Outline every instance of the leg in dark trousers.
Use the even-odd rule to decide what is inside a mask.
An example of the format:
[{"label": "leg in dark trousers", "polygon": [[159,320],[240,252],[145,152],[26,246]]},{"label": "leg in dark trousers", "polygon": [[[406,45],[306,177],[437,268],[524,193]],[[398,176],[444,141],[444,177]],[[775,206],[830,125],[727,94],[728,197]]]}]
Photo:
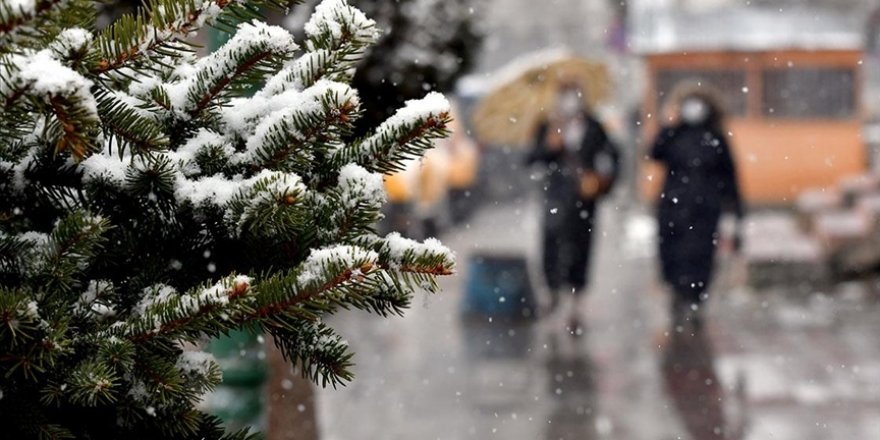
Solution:
[{"label": "leg in dark trousers", "polygon": [[592,237],[595,226],[595,209],[592,204],[581,209],[572,220],[570,228],[570,240],[568,240],[568,249],[569,259],[566,271],[567,281],[576,292],[580,293],[586,287],[589,277],[592,246]]},{"label": "leg in dark trousers", "polygon": [[544,234],[543,247],[543,266],[546,282],[549,289],[553,290],[557,290],[561,288],[562,280],[561,273],[562,275],[561,266],[562,260],[561,256],[564,243],[563,238],[563,234],[558,230],[546,230]]},{"label": "leg in dark trousers", "polygon": [[546,284],[549,290],[550,298],[550,310],[554,309],[558,303],[558,299],[559,291],[562,286],[562,260],[561,256],[564,243],[564,236],[561,229],[557,228],[545,228],[543,239],[543,248],[542,263]]},{"label": "leg in dark trousers", "polygon": [[573,296],[570,306],[568,324],[568,330],[571,335],[578,336],[583,333],[583,327],[580,316],[580,305],[588,282],[592,247],[592,237],[595,224],[595,204],[586,204],[572,214],[568,228],[569,236],[566,245],[566,281],[573,291],[569,293]]}]

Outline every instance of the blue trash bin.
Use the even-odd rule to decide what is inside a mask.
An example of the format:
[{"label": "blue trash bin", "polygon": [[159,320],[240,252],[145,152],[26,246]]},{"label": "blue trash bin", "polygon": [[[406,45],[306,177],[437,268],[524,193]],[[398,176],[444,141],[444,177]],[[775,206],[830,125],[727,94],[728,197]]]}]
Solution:
[{"label": "blue trash bin", "polygon": [[529,275],[527,260],[524,256],[514,255],[478,254],[472,256],[468,262],[468,276],[466,282],[465,296],[462,306],[462,311],[467,315],[480,315],[497,318],[518,319],[528,319],[535,316],[535,297]]}]

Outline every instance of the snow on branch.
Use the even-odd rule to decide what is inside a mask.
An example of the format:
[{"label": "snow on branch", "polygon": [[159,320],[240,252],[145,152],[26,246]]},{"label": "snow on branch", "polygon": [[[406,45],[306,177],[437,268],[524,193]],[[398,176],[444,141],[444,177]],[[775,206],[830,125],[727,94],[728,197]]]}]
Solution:
[{"label": "snow on branch", "polygon": [[[220,383],[220,370],[208,354],[182,351],[182,346],[249,326],[271,333],[288,359],[296,359],[315,382],[335,384],[351,379],[351,354],[343,340],[321,319],[342,308],[358,308],[385,316],[405,310],[419,286],[434,291],[436,277],[454,273],[454,254],[434,239],[415,243],[395,233],[381,239],[373,232],[386,200],[382,173],[400,168],[402,161],[419,156],[446,132],[450,104],[437,93],[410,102],[365,138],[353,140],[354,121],[361,115],[360,97],[350,84],[356,65],[379,35],[375,23],[343,0],[323,0],[306,27],[305,55],[294,59],[298,47],[288,31],[255,21],[266,6],[283,7],[292,0],[147,0],[138,13],[126,15],[98,34],[93,34],[92,0],[0,0],[0,202],[0,263],[0,336],[4,399],[34,410],[34,420],[11,426],[13,438],[41,431],[48,437],[87,438],[113,431],[123,436],[146,432],[165,438],[231,438],[195,405],[200,395]],[[193,49],[192,34],[206,24],[238,31],[216,52],[205,55]],[[73,424],[66,415],[84,413],[117,415]]]},{"label": "snow on branch", "polygon": [[304,227],[308,217],[303,207],[302,200],[307,189],[296,174],[265,170],[261,173],[245,182],[239,192],[230,202],[226,208],[226,221],[239,236],[246,232],[252,235],[270,237],[281,239],[288,239],[295,234],[295,226]]},{"label": "snow on branch", "polygon": [[98,60],[92,70],[96,74],[102,74],[122,68],[130,64],[153,56],[161,49],[166,48],[177,40],[188,36],[202,27],[213,23],[226,7],[237,4],[239,0],[200,0],[181,2],[169,0],[148,0],[144,6],[143,11],[134,16],[124,15],[101,33],[97,41],[96,55]]},{"label": "snow on branch", "polygon": [[56,152],[69,151],[76,159],[81,159],[97,148],[96,140],[99,121],[96,99],[91,92],[92,82],[77,72],[61,63],[50,49],[27,53],[20,55],[13,55],[0,61],[7,64],[4,69],[12,73],[12,79],[4,81],[4,86],[0,87],[0,93],[6,97],[7,107],[16,96],[28,95],[42,103],[55,117],[51,127],[57,138]]},{"label": "snow on branch", "polygon": [[358,44],[371,44],[379,35],[374,21],[368,18],[359,10],[351,6],[344,0],[324,0],[316,8],[310,19],[305,26],[305,32],[309,39],[310,49],[337,49],[349,42],[358,42]]},{"label": "snow on branch", "polygon": [[347,164],[340,169],[336,185],[316,201],[320,204],[325,206],[331,213],[331,220],[324,229],[325,235],[329,240],[346,242],[355,239],[365,231],[371,231],[372,227],[381,217],[381,209],[387,199],[382,174],[370,172],[357,164]]},{"label": "snow on branch", "polygon": [[31,21],[41,14],[45,13],[66,1],[64,0],[2,0],[0,3],[0,36],[8,34],[23,25]]},{"label": "snow on branch", "polygon": [[[302,316],[317,317],[316,313],[320,308],[314,309],[319,304],[345,305],[345,295],[368,295],[375,285],[368,282],[368,276],[373,274],[377,269],[378,253],[357,246],[343,245],[336,245],[318,249],[313,249],[305,261],[292,271],[262,280],[255,288],[258,292],[257,301],[254,311],[243,317],[248,320],[263,320],[270,324],[281,324],[284,316]],[[333,296],[334,292],[342,293],[342,298]]]},{"label": "snow on branch", "polygon": [[63,30],[48,47],[57,60],[69,60],[81,58],[89,48],[95,36],[90,32],[82,28],[75,27]]},{"label": "snow on branch", "polygon": [[169,145],[169,139],[156,117],[149,110],[157,111],[155,106],[151,107],[139,100],[122,92],[111,92],[105,89],[99,89],[96,94],[98,109],[108,142],[114,142],[119,150],[123,152],[127,146],[140,153],[163,150]]},{"label": "snow on branch", "polygon": [[298,47],[290,33],[280,27],[267,25],[261,22],[253,22],[240,25],[235,35],[217,51],[199,60],[194,66],[180,69],[177,73],[179,80],[165,88],[170,104],[179,117],[187,118],[204,109],[233,82],[241,78],[247,80],[249,76],[259,75],[263,67],[268,67],[291,56]]},{"label": "snow on branch", "polygon": [[223,322],[230,318],[231,304],[240,301],[249,301],[251,278],[244,275],[237,275],[228,277],[212,285],[204,287],[182,294],[170,286],[158,284],[145,289],[143,298],[135,306],[131,315],[127,320],[119,322],[111,329],[111,333],[118,334],[130,340],[142,342],[159,336],[194,341],[202,331],[208,331],[221,326]]},{"label": "snow on branch", "polygon": [[336,152],[332,162],[339,164],[354,162],[372,171],[387,173],[401,170],[403,161],[421,156],[425,151],[433,147],[433,141],[448,136],[447,126],[450,120],[449,114],[450,108],[449,103],[442,94],[432,92],[422,99],[409,101],[391,117],[380,125],[374,134],[358,143],[354,143]]},{"label": "snow on branch", "polygon": [[291,90],[303,90],[322,80],[341,82],[350,82],[355,66],[360,62],[368,48],[375,43],[379,35],[375,22],[369,19],[360,11],[352,7],[342,0],[327,0],[319,4],[305,27],[307,38],[306,46],[307,52],[269,78],[258,96],[269,97]]},{"label": "snow on branch", "polygon": [[276,169],[298,169],[303,172],[309,168],[316,151],[332,149],[341,140],[338,138],[339,128],[344,127],[358,108],[358,100],[355,91],[347,85],[328,81],[321,81],[299,94],[286,94],[290,100],[286,106],[265,116],[255,128],[253,135],[247,139],[245,152],[239,157],[239,161],[263,168]]},{"label": "snow on branch", "polygon": [[436,275],[448,275],[454,273],[455,257],[453,252],[441,244],[439,240],[430,238],[421,243],[414,240],[403,237],[398,232],[394,232],[379,241],[376,245],[382,261],[390,270],[395,271],[431,274]]},{"label": "snow on branch", "polygon": [[366,206],[374,208],[381,207],[386,200],[386,195],[384,187],[383,176],[377,173],[372,173],[357,164],[348,164],[341,168],[339,174],[337,189],[340,195],[340,200],[344,209],[361,209]]}]

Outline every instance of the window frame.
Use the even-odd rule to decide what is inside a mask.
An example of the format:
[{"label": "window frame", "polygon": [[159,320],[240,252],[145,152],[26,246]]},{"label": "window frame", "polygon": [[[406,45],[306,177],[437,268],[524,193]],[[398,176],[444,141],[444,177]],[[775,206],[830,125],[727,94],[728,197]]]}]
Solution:
[{"label": "window frame", "polygon": [[[782,66],[770,65],[764,66],[757,72],[761,85],[761,92],[758,97],[759,101],[759,112],[757,116],[763,119],[774,121],[778,120],[785,121],[847,121],[860,117],[860,88],[859,84],[860,78],[858,69],[854,66],[813,64],[798,64]],[[834,72],[846,74],[849,81],[848,88],[847,107],[845,112],[838,115],[812,111],[809,110],[823,107],[819,106],[808,105],[805,113],[779,112],[772,104],[768,98],[768,94],[779,90],[779,87],[771,87],[768,75],[782,73],[784,81],[786,73],[805,72],[822,74]],[[816,84],[823,83],[823,78],[816,78]],[[797,94],[798,90],[796,88],[792,93]]]}]

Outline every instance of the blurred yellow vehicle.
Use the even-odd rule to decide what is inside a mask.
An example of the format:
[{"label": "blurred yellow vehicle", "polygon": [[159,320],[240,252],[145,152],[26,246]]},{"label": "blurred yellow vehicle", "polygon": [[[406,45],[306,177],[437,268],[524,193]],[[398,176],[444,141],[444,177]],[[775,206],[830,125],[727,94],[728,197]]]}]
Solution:
[{"label": "blurred yellow vehicle", "polygon": [[385,229],[403,232],[413,236],[429,237],[436,236],[442,227],[448,224],[462,221],[470,211],[469,199],[478,179],[479,159],[479,152],[476,144],[461,127],[456,117],[450,126],[452,133],[449,138],[438,141],[433,149],[429,150],[421,160],[413,160],[407,163],[404,170],[385,177],[385,187],[389,202],[386,214]]}]

